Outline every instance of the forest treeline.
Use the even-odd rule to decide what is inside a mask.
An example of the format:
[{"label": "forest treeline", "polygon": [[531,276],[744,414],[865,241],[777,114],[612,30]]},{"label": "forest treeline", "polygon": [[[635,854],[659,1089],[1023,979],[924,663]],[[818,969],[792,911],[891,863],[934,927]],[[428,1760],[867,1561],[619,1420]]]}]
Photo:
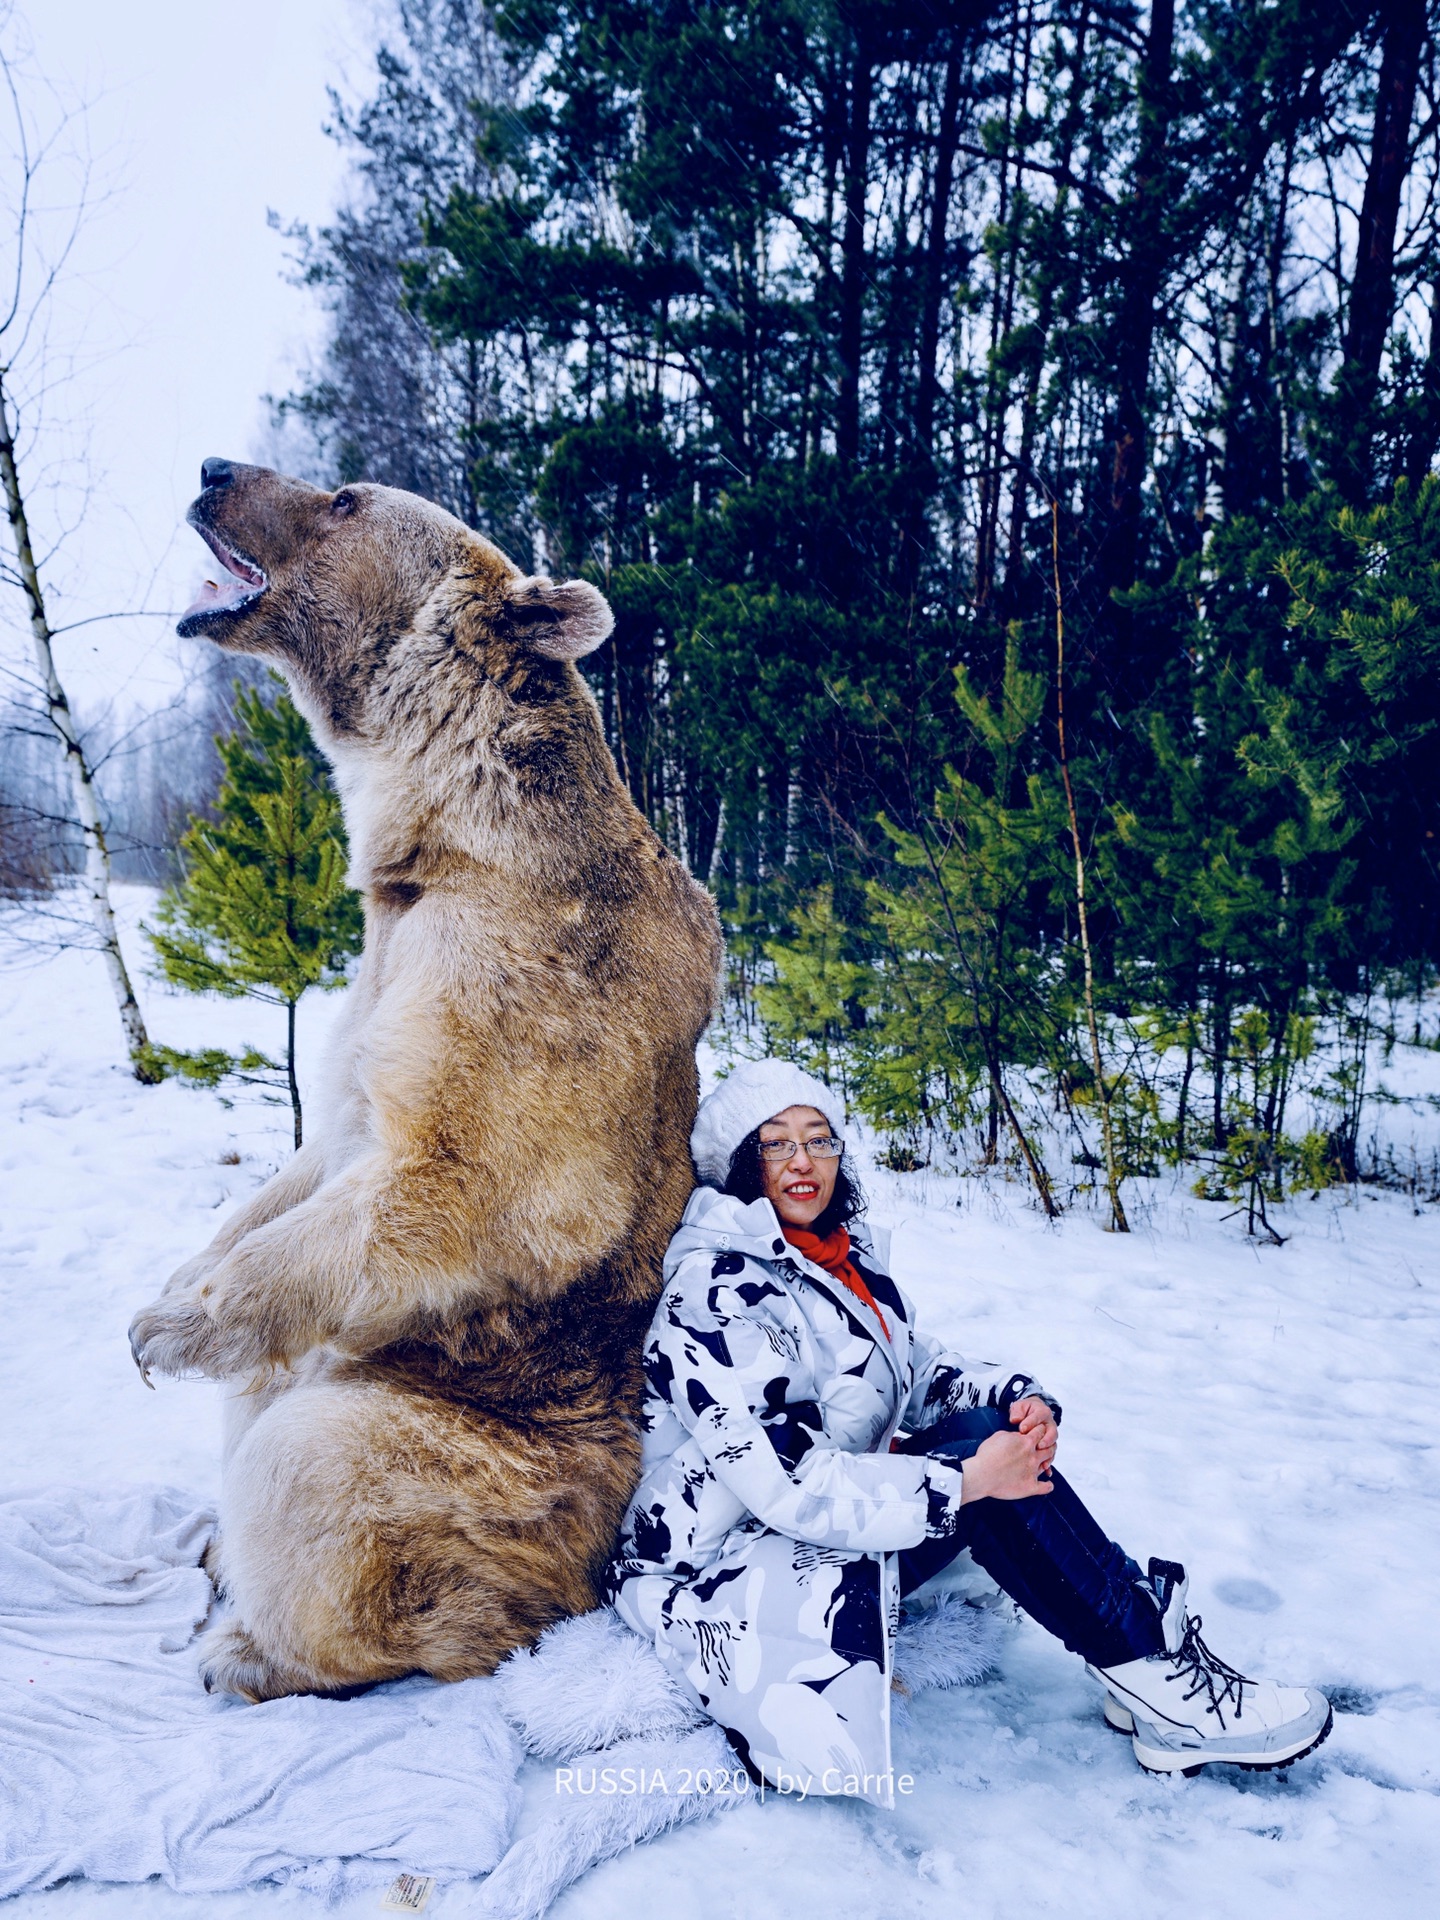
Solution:
[{"label": "forest treeline", "polygon": [[1205,1179],[1254,1202],[1297,1171],[1312,1182],[1356,1173],[1375,1020],[1394,1038],[1402,992],[1416,1042],[1440,924],[1436,652],[1440,652],[1440,80],[1429,0],[756,0],[396,1],[368,85],[332,106],[353,189],[328,228],[291,230],[297,276],[329,309],[328,343],[306,382],[274,404],[276,459],[329,485],[366,477],[434,497],[533,569],[594,579],[616,610],[614,640],[586,664],[622,778],[671,849],[716,892],[729,933],[733,1025],[814,1058],[890,1136],[897,1166],[976,1129],[983,1157],[1012,1156],[1049,1206],[1056,1190],[1036,1133],[1069,1128],[1082,1175],[1208,1155]]},{"label": "forest treeline", "polygon": [[623,778],[669,845],[716,891],[729,927],[738,1016],[819,1057],[902,1144],[978,1123],[987,1153],[1027,1149],[1013,1078],[1104,1113],[1126,1165],[1204,1148],[1279,1169],[1289,1097],[1323,1029],[1328,1122],[1302,1152],[1353,1173],[1364,1053],[1351,1028],[1384,981],[1426,985],[1438,930],[1436,679],[1440,610],[1440,272],[1435,11],[1422,0],[1061,0],[575,4],[401,0],[367,98],[334,106],[356,190],[331,228],[295,234],[300,273],[330,305],[329,353],[278,414],[326,480],[370,477],[435,496],[531,567],[594,578],[618,615],[591,677]]}]

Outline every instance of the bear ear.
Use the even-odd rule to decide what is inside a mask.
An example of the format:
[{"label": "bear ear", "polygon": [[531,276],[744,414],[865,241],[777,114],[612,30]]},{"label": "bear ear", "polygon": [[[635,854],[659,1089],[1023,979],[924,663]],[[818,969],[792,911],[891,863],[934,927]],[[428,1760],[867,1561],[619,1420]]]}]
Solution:
[{"label": "bear ear", "polygon": [[573,661],[595,650],[610,635],[615,621],[608,603],[594,586],[578,579],[557,584],[545,576],[522,577],[511,584],[504,602],[505,621],[515,639],[535,653],[549,659]]}]

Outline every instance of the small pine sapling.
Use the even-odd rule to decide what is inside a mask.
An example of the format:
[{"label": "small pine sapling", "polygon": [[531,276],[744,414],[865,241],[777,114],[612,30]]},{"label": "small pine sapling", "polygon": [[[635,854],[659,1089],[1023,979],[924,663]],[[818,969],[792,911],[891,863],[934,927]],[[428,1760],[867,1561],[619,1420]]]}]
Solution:
[{"label": "small pine sapling", "polygon": [[853,1042],[862,1014],[871,969],[848,954],[854,938],[835,908],[833,889],[822,887],[794,908],[794,932],[788,940],[766,942],[765,951],[774,968],[773,980],[757,982],[753,991],[770,1040],[828,1081],[845,1080],[847,1045]]},{"label": "small pine sapling", "polygon": [[1055,783],[1024,768],[1044,707],[1044,683],[1019,665],[1020,629],[1011,626],[997,700],[979,692],[963,665],[955,669],[955,696],[990,774],[983,786],[948,764],[930,810],[915,809],[913,830],[879,816],[906,880],[873,880],[866,891],[887,961],[879,968],[867,1033],[871,1046],[884,1050],[889,1029],[901,1055],[918,1056],[927,1078],[943,1064],[953,1087],[984,1080],[990,1092],[988,1159],[994,1159],[1000,1120],[1009,1128],[1047,1217],[1060,1214],[1049,1173],[1007,1089],[1006,1066],[1030,1064],[1041,1056],[1054,992],[1048,957],[1023,934],[1035,898],[1053,888],[1065,815]]},{"label": "small pine sapling", "polygon": [[252,1049],[234,1057],[212,1048],[191,1054],[152,1048],[159,1069],[210,1086],[230,1074],[283,1073],[294,1117],[294,1144],[302,1145],[303,1117],[296,1068],[296,1006],[308,989],[343,986],[348,959],[360,949],[363,929],[358,895],[346,886],[346,846],[338,798],[302,717],[285,694],[269,701],[253,689],[237,696],[237,730],[218,745],[225,771],[212,819],[195,818],[182,839],[183,879],[163,894],[150,935],[164,978],[190,991],[254,999],[286,1007],[287,1041],[283,1068]]}]

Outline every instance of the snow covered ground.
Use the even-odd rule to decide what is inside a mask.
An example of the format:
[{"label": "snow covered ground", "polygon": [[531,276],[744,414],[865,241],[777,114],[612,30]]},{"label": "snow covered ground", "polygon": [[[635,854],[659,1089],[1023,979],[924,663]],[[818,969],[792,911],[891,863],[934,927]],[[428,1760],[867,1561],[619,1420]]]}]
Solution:
[{"label": "snow covered ground", "polygon": [[[851,1803],[775,1801],[676,1833],[596,1870],[558,1903],[555,1920],[609,1920],[663,1912],[673,1920],[855,1919],[1040,1914],[1071,1920],[1142,1911],[1205,1920],[1429,1913],[1440,1900],[1440,1454],[1434,1437],[1440,1358],[1440,1209],[1392,1192],[1324,1195],[1276,1210],[1284,1248],[1257,1247],[1223,1211],[1166,1180],[1133,1195],[1131,1237],[1105,1235],[1096,1216],[1077,1212],[1050,1228],[1003,1181],[874,1173],[875,1215],[896,1228],[896,1269],[931,1325],[963,1350],[1027,1365],[1065,1402],[1060,1464],[1130,1551],[1184,1559],[1209,1643],[1242,1669],[1327,1687],[1339,1708],[1331,1741],[1287,1776],[1214,1771],[1195,1781],[1142,1776],[1125,1742],[1103,1729],[1096,1694],[1075,1660],[1028,1622],[1010,1637],[1000,1677],[982,1687],[919,1697],[895,1750],[917,1787],[892,1815]],[[73,951],[35,964],[18,941],[23,910],[0,911],[0,1493],[68,1479],[96,1486],[147,1479],[212,1492],[219,1478],[217,1393],[200,1385],[141,1385],[123,1337],[131,1314],[288,1151],[288,1110],[171,1085],[144,1090],[122,1068],[116,1019],[97,960]],[[15,1902],[16,1916],[250,1916],[316,1908],[308,1895],[269,1889],[193,1902],[162,1889],[69,1885]],[[277,1043],[279,1016],[264,1008],[176,996],[148,981],[143,994],[154,1037],[174,1045]],[[1440,1055],[1402,1048],[1385,1077],[1411,1095],[1440,1088]],[[1426,1115],[1401,1105],[1380,1114],[1400,1149],[1434,1147]],[[314,995],[301,1009],[302,1077],[339,1005]],[[530,1819],[554,1792],[553,1773],[532,1763],[526,1780]],[[437,1892],[428,1913],[465,1915],[473,1888]],[[131,930],[147,903],[137,892],[124,903]]]}]

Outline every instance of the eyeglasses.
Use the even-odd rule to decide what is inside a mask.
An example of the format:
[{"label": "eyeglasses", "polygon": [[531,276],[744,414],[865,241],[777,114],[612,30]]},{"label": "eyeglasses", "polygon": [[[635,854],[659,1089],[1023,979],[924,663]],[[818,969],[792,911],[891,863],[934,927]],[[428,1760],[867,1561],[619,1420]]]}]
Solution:
[{"label": "eyeglasses", "polygon": [[[804,1150],[809,1158],[816,1160],[829,1160],[838,1158],[843,1154],[845,1142],[841,1139],[830,1135],[804,1141]],[[778,1163],[789,1161],[800,1149],[800,1143],[789,1140],[761,1141],[759,1145],[760,1157],[767,1162]]]}]

